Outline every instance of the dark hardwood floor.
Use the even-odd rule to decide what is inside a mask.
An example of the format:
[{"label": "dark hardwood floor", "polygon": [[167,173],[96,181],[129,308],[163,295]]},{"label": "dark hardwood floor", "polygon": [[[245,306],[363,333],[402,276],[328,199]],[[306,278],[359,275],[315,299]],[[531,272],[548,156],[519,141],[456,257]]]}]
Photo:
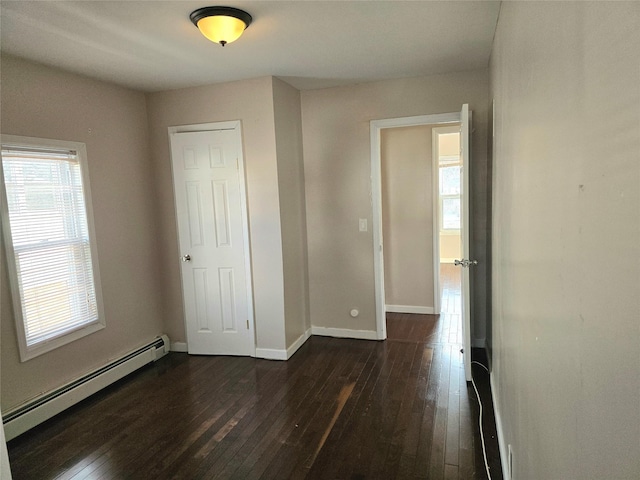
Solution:
[{"label": "dark hardwood floor", "polygon": [[[455,273],[444,274],[453,284],[443,286],[447,312],[439,316],[388,314],[388,341],[382,342],[312,337],[287,363],[238,357],[207,357],[173,353],[133,374],[29,432],[8,443],[13,479],[290,479],[486,479],[478,427],[478,407],[472,387],[465,382],[460,349],[459,307],[455,302]],[[491,411],[486,417],[485,436],[496,444],[489,447],[492,479],[502,479]],[[482,395],[489,395],[487,374],[477,365],[473,371]],[[486,409],[490,407],[490,398],[482,400]]]}]

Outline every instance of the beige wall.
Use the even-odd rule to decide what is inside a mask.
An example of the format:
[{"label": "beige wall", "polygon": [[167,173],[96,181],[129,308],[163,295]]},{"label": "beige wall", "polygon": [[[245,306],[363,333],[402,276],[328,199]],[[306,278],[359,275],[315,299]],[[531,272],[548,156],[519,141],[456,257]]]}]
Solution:
[{"label": "beige wall", "polygon": [[166,330],[172,340],[185,341],[182,291],[178,260],[178,250],[169,143],[167,128],[171,126],[238,120],[242,122],[243,146],[247,189],[256,336],[258,348],[285,349],[283,264],[277,165],[272,82],[271,76],[251,80],[147,94],[151,147],[156,186],[157,208],[161,219],[159,242],[163,275],[162,293],[163,292]]},{"label": "beige wall", "polygon": [[306,215],[304,181],[304,168],[302,154],[302,137],[300,92],[281,80],[273,77],[273,96],[279,193],[283,259],[286,343],[288,347],[310,328],[308,286]]},{"label": "beige wall", "polygon": [[432,128],[427,125],[410,127],[382,129],[380,144],[381,151],[382,227],[383,233],[385,305],[434,308],[433,281],[434,277],[433,246],[433,175]]},{"label": "beige wall", "polygon": [[[372,211],[370,192],[370,120],[440,113],[459,112],[463,103],[469,103],[474,113],[472,184],[473,205],[471,232],[473,252],[481,264],[473,270],[474,294],[473,322],[476,337],[483,338],[487,306],[486,298],[487,272],[487,194],[486,134],[488,70],[385,81],[351,86],[301,92],[302,109],[309,266],[311,323],[315,326],[376,331],[374,293],[373,248],[372,232],[358,232],[358,218],[366,218],[371,227]],[[350,318],[349,310],[357,307],[361,314],[356,318]]]},{"label": "beige wall", "polygon": [[640,111],[640,2],[503,2],[491,63],[492,92],[496,107],[493,219],[493,368],[494,396],[502,422],[505,444],[513,445],[515,479],[636,479],[640,477]]},{"label": "beige wall", "polygon": [[306,258],[306,229],[299,92],[279,80],[268,77],[241,82],[147,95],[98,82],[9,57],[2,57],[2,133],[79,141],[87,143],[99,257],[107,322],[107,329],[22,364],[19,360],[3,252],[2,283],[2,408],[6,410],[37,394],[53,388],[166,331],[173,342],[185,340],[173,192],[167,127],[171,126],[241,119],[242,123],[249,210],[257,348],[284,350],[309,328]]},{"label": "beige wall", "polygon": [[143,94],[3,55],[1,61],[1,133],[8,134],[84,142],[87,149],[97,245],[106,320],[105,329],[23,363],[20,363],[3,247],[1,275],[1,406],[5,411],[40,393],[56,387],[157,336],[163,331],[159,287],[158,252],[153,180],[149,158],[146,106]]},{"label": "beige wall", "polygon": [[461,246],[461,238],[459,234],[440,234],[440,258],[449,261],[453,259],[462,259]]},{"label": "beige wall", "polygon": [[[453,156],[459,156],[460,152],[460,135],[456,134],[442,133],[444,134],[439,135],[439,155],[442,156],[452,157]],[[461,127],[457,127],[458,129]]]}]

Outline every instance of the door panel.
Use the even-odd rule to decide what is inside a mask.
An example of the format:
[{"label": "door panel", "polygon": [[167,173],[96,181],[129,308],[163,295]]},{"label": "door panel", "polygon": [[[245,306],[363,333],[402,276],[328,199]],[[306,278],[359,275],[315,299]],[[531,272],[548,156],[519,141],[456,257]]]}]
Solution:
[{"label": "door panel", "polygon": [[171,142],[180,254],[182,258],[182,277],[185,319],[189,354],[253,355],[255,351],[253,336],[249,328],[249,303],[247,269],[247,254],[245,246],[246,225],[240,170],[240,136],[237,130],[225,130],[175,133],[171,135]]},{"label": "door panel", "polygon": [[[470,247],[469,234],[470,230],[469,213],[469,172],[470,150],[470,130],[471,112],[469,111],[468,104],[463,104],[461,112],[461,134],[460,138],[461,154],[461,180],[462,184],[461,193],[461,215],[462,219],[461,242],[463,263],[465,259],[470,259]],[[470,288],[470,280],[469,269],[472,263],[467,262],[461,265],[462,270],[461,301],[462,310],[463,350],[465,376],[467,381],[471,381],[471,338],[470,331],[471,327],[470,314],[471,309]]]}]

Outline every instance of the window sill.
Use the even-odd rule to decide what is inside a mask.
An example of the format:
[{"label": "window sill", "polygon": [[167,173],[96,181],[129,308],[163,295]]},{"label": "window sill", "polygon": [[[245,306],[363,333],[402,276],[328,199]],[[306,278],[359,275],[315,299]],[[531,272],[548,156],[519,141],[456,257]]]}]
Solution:
[{"label": "window sill", "polygon": [[54,338],[29,347],[21,345],[20,352],[21,362],[25,362],[46,353],[89,335],[105,328],[104,322],[98,322],[85,326],[73,331]]}]

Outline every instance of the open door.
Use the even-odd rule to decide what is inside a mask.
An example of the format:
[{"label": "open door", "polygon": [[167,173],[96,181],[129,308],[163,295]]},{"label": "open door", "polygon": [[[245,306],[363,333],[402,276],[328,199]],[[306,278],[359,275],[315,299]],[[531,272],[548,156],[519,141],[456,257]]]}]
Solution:
[{"label": "open door", "polygon": [[460,138],[461,180],[462,184],[461,193],[461,216],[462,222],[461,235],[462,259],[456,260],[454,264],[462,268],[461,302],[462,312],[463,351],[464,366],[466,381],[471,381],[471,321],[470,317],[471,311],[470,282],[469,268],[477,264],[477,260],[470,260],[469,221],[469,179],[470,145],[470,132],[471,114],[467,104],[463,104],[460,116]]}]

